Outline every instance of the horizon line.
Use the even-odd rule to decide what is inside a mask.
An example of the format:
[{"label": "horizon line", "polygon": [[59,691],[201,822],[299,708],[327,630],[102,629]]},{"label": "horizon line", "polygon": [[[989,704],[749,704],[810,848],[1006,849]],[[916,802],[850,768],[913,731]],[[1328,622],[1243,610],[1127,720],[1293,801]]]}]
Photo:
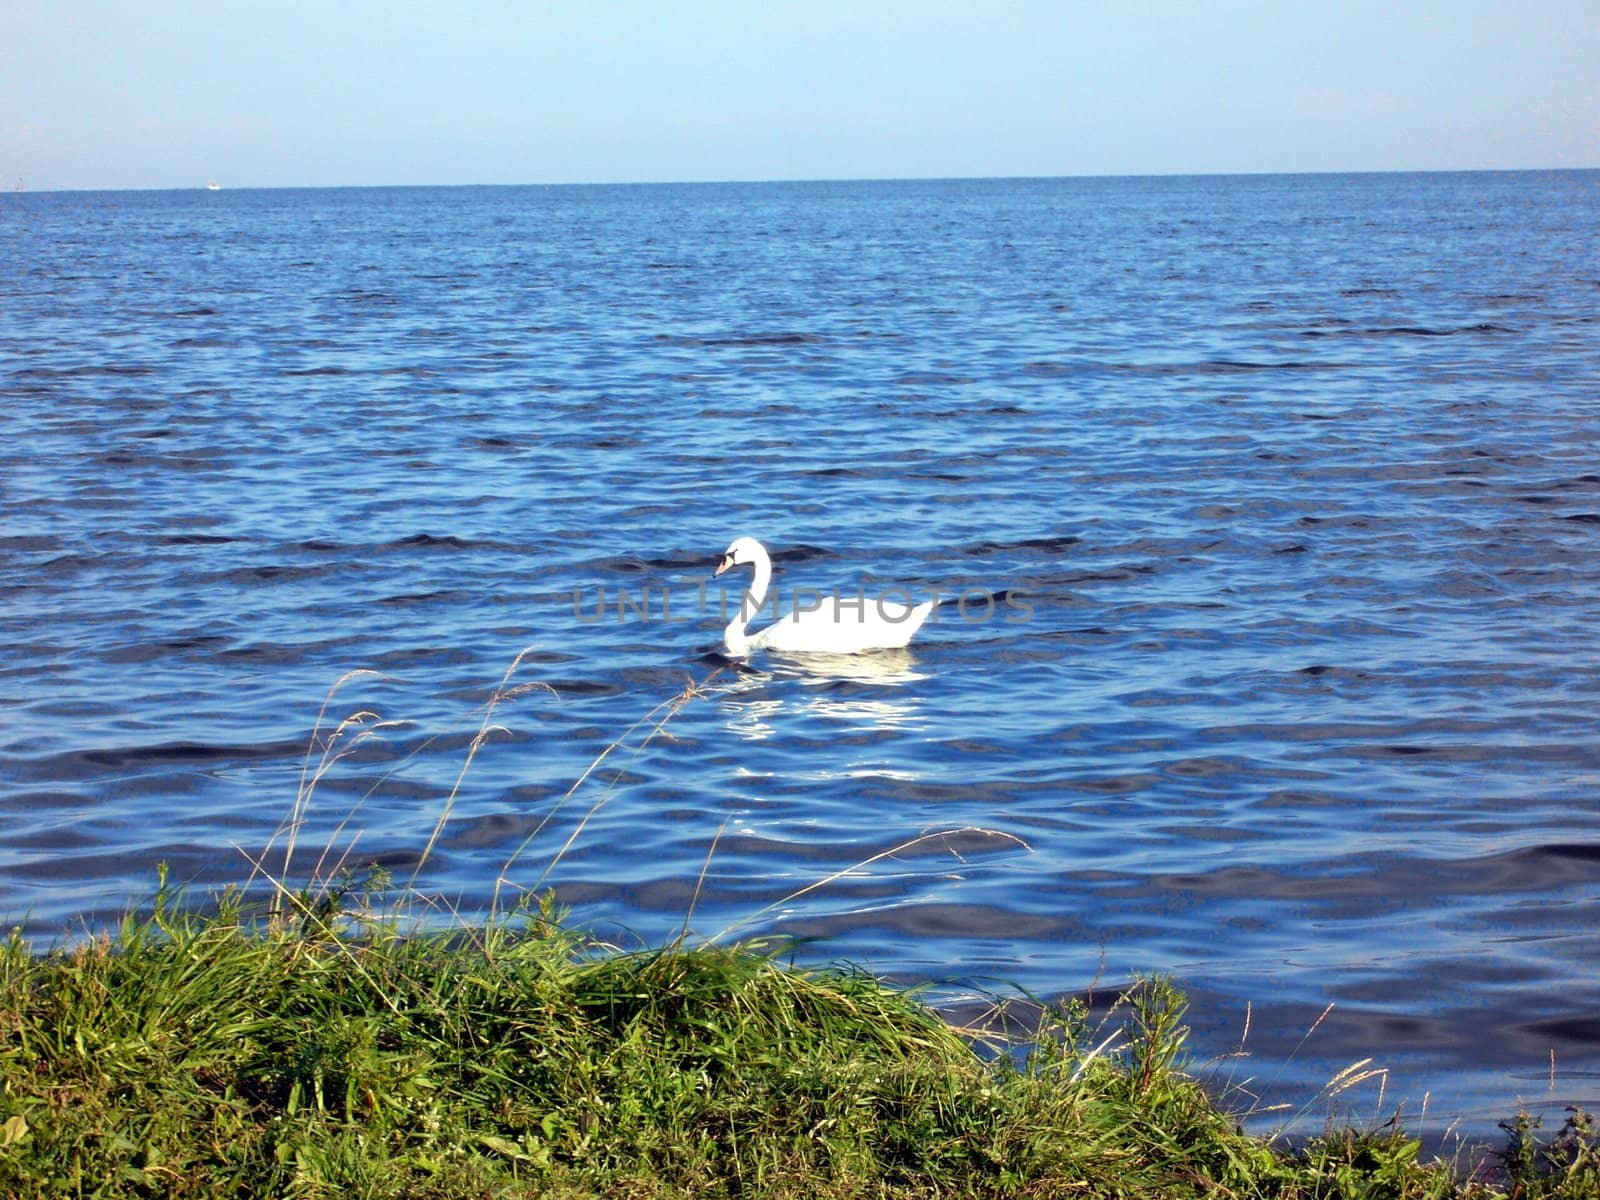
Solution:
[{"label": "horizon line", "polygon": [[28,188],[20,177],[8,195],[50,195],[68,193],[124,193],[205,191],[348,190],[472,188],[561,188],[743,186],[782,186],[786,185],[1002,182],[1074,180],[1252,178],[1363,175],[1543,174],[1600,172],[1600,166],[1571,166],[1427,168],[1368,168],[1344,169],[1207,171],[1141,171],[1064,174],[1040,174],[869,176],[816,176],[777,178],[632,179],[628,180],[426,183],[267,184],[224,185],[212,181],[178,185],[113,187],[83,186]]}]

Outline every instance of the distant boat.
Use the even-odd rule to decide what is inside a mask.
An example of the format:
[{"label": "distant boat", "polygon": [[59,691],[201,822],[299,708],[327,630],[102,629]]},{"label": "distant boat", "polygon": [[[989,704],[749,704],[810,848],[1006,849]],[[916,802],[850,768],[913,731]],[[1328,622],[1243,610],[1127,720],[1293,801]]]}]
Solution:
[{"label": "distant boat", "polygon": [[215,191],[220,190],[220,184],[213,182],[211,182],[206,185],[206,189],[210,191]]}]

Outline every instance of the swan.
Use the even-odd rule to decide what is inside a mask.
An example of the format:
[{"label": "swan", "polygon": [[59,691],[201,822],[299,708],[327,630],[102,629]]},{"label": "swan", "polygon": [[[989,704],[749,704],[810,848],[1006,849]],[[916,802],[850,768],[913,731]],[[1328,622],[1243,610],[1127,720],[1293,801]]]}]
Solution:
[{"label": "swan", "polygon": [[738,537],[728,548],[713,575],[718,576],[735,567],[753,565],[755,575],[734,619],[725,627],[724,639],[729,655],[741,657],[760,649],[791,653],[852,654],[866,651],[904,647],[926,620],[936,602],[932,599],[915,606],[885,599],[834,595],[819,598],[816,607],[800,606],[752,636],[747,629],[751,615],[760,611],[766,599],[772,576],[771,558],[763,545],[753,537]]}]

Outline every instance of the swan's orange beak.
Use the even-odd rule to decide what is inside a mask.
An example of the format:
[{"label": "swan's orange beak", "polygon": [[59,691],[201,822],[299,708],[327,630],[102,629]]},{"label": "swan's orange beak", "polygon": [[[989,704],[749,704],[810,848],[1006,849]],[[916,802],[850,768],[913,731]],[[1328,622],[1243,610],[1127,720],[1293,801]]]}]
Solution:
[{"label": "swan's orange beak", "polygon": [[719,576],[732,567],[734,563],[731,555],[725,555],[713,573],[714,577]]}]

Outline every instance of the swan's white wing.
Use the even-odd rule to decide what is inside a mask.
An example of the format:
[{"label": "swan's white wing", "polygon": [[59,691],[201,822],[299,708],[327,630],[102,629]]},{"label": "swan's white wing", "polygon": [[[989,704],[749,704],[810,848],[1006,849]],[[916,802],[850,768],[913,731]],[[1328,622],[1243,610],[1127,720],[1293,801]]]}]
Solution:
[{"label": "swan's white wing", "polygon": [[869,650],[905,647],[925,621],[934,606],[931,600],[915,607],[886,600],[868,600],[859,606],[852,603],[835,604],[829,597],[818,607],[792,611],[753,638],[752,646],[790,653],[855,653]]}]

